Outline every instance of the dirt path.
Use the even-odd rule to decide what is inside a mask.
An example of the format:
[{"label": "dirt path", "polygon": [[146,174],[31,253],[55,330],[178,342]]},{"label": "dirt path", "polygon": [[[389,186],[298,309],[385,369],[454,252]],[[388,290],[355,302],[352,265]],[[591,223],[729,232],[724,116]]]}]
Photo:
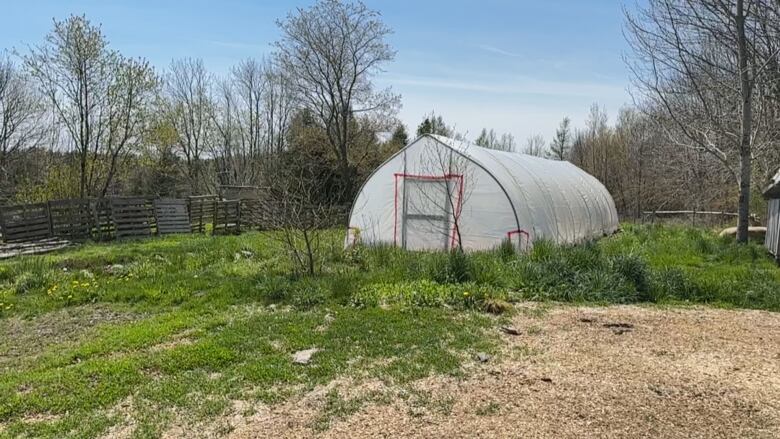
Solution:
[{"label": "dirt path", "polygon": [[[512,322],[521,332],[520,336],[503,335],[503,353],[483,364],[475,363],[465,379],[434,377],[399,389],[379,383],[334,383],[293,402],[271,408],[259,407],[250,416],[238,414],[227,420],[233,438],[277,437],[450,437],[567,437],[673,437],[686,438],[743,437],[780,438],[780,313],[702,309],[668,310],[633,307],[587,308],[559,307],[537,317],[521,312]],[[335,410],[327,395],[335,389],[343,396],[345,410]],[[604,327],[617,322],[627,327]],[[323,413],[331,415],[323,427]],[[353,407],[348,401],[363,401]]]}]

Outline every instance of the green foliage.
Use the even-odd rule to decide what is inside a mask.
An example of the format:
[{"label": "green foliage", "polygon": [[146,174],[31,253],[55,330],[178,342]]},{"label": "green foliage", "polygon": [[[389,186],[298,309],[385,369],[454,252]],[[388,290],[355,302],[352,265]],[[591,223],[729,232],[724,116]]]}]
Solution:
[{"label": "green foliage", "polygon": [[[344,238],[340,232],[324,233],[321,276],[296,276],[280,242],[268,233],[215,237],[195,235],[106,244],[94,243],[43,257],[22,257],[0,262],[0,352],[10,353],[0,360],[0,422],[9,436],[99,436],[120,420],[106,415],[108,410],[130,395],[136,403],[130,414],[140,436],[159,436],[177,412],[192,413],[193,422],[205,422],[225,412],[230,399],[260,400],[271,404],[346,373],[404,382],[435,373],[458,374],[467,352],[492,350],[492,340],[482,330],[496,322],[483,314],[514,312],[513,302],[524,299],[608,303],[696,303],[780,311],[780,270],[758,243],[742,246],[704,230],[679,227],[625,225],[623,233],[595,242],[568,247],[541,240],[525,255],[505,244],[492,251],[468,253],[407,252],[391,246],[356,247],[345,253],[338,251]],[[25,349],[19,336],[8,332],[17,325],[3,325],[11,317],[23,317],[37,328],[30,333],[60,334],[59,314],[73,315],[79,332],[63,331],[68,337]],[[316,346],[323,350],[315,356],[316,367],[299,368],[290,361],[291,352]],[[352,403],[332,396],[322,423],[352,409]],[[58,418],[31,424],[23,420],[43,412]]]},{"label": "green foliage", "polygon": [[440,283],[462,283],[470,281],[473,278],[471,265],[469,256],[462,251],[458,250],[453,250],[448,253],[447,258],[439,258],[432,274],[433,280]]},{"label": "green foliage", "polygon": [[478,285],[474,283],[443,283],[427,280],[409,282],[370,284],[359,290],[353,297],[353,305],[360,307],[375,307],[381,305],[399,305],[403,307],[454,307],[464,309],[476,308],[482,306],[486,298],[501,298],[505,296],[490,287]]},{"label": "green foliage", "polygon": [[500,257],[503,262],[509,262],[515,259],[517,255],[517,251],[513,243],[508,239],[504,239],[501,243],[497,250]]}]

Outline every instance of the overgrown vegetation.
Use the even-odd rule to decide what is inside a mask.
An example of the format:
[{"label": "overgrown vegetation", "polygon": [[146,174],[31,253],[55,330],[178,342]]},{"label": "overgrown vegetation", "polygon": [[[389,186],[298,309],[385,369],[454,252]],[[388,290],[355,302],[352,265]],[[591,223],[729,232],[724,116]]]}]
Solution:
[{"label": "overgrown vegetation", "polygon": [[[740,246],[704,230],[680,227],[626,225],[622,234],[572,248],[539,241],[529,255],[516,255],[504,246],[494,251],[470,254],[412,253],[389,247],[342,249],[343,235],[336,231],[326,234],[321,250],[324,266],[320,276],[297,276],[279,241],[264,233],[217,237],[194,235],[112,244],[91,244],[47,256],[23,257],[0,263],[0,436],[61,437],[68,434],[91,437],[131,422],[137,437],[157,437],[175,421],[200,424],[232,410],[234,400],[276,403],[338,377],[375,378],[400,385],[430,374],[458,374],[476,352],[495,352],[493,327],[502,321],[486,313],[512,312],[512,302],[523,300],[617,303],[704,303],[713,305],[780,310],[780,271],[759,245]],[[335,398],[318,428],[327,428],[328,419],[356,408]],[[293,365],[290,354],[313,347],[321,348],[309,366]]]}]

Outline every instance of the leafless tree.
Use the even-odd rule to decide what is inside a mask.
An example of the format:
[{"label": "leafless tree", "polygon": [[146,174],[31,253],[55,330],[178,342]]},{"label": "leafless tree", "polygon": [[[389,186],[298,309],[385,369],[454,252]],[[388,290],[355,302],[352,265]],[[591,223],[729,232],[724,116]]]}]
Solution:
[{"label": "leafless tree", "polygon": [[[456,141],[452,149],[438,145],[426,148],[420,159],[420,175],[405,176],[399,182],[403,203],[400,207],[401,244],[403,248],[416,249],[424,241],[430,241],[434,248],[449,250],[463,251],[463,245],[461,221],[461,214],[472,193],[473,171],[465,154],[470,144],[464,141]],[[439,248],[437,241],[442,243]]]},{"label": "leafless tree", "polygon": [[177,150],[184,158],[185,169],[189,184],[193,193],[200,193],[208,188],[209,184],[206,174],[204,159],[213,136],[212,99],[210,88],[213,78],[207,71],[201,59],[186,59],[173,61],[169,69],[165,82],[164,110],[166,117],[177,133]]},{"label": "leafless tree", "polygon": [[491,149],[506,151],[514,151],[515,147],[515,140],[513,135],[509,133],[504,133],[499,137],[493,129],[488,130],[483,128],[479,136],[475,141],[476,145]]},{"label": "leafless tree", "polygon": [[[40,97],[36,92],[25,75],[6,57],[0,55],[0,169],[2,182],[7,182],[9,175],[9,165],[12,158],[16,153],[38,144],[42,137],[43,131],[39,122],[44,110]],[[7,189],[3,186],[0,191]]]},{"label": "leafless tree", "polygon": [[546,143],[544,137],[540,134],[535,134],[527,138],[525,146],[523,150],[524,154],[530,155],[538,157],[544,157],[546,154]]},{"label": "leafless tree", "polygon": [[247,169],[251,167],[251,158],[244,156],[242,148],[241,112],[239,105],[234,83],[231,77],[217,81],[213,91],[213,101],[210,107],[214,130],[212,141],[207,145],[209,153],[215,164],[217,183],[224,185],[244,185],[249,184],[247,180]]},{"label": "leafless tree", "polygon": [[99,27],[92,25],[84,16],[72,16],[64,21],[54,21],[54,28],[47,36],[44,44],[30,49],[30,53],[24,57],[25,64],[54,108],[58,120],[65,128],[77,152],[79,163],[79,196],[104,195],[110,187],[120,162],[126,158],[129,150],[138,145],[146,119],[145,115],[157,85],[157,79],[147,61],[126,58],[110,48]]},{"label": "leafless tree", "polygon": [[298,100],[295,94],[293,82],[287,73],[282,70],[276,62],[266,60],[262,65],[265,85],[265,90],[263,94],[265,128],[266,126],[265,147],[265,153],[281,153],[286,147],[287,134],[293,115],[298,108]]},{"label": "leafless tree", "polygon": [[739,217],[737,238],[739,242],[747,242],[753,160],[771,148],[777,148],[774,139],[768,139],[763,117],[769,110],[769,101],[761,91],[776,87],[766,87],[763,82],[769,78],[765,71],[777,64],[776,31],[765,25],[768,17],[776,21],[778,4],[773,0],[651,0],[636,13],[626,13],[628,39],[635,55],[629,64],[640,96],[655,108],[663,109],[673,126],[667,131],[671,140],[682,147],[703,151],[715,157],[731,175],[739,190]]},{"label": "leafless tree", "polygon": [[283,153],[264,162],[265,174],[268,178],[268,186],[260,203],[260,214],[265,225],[277,231],[272,236],[281,241],[287,250],[296,271],[314,275],[321,269],[323,236],[331,228],[342,222],[344,214],[343,208],[334,202],[340,195],[331,192],[324,197],[322,185],[327,176],[322,169],[313,164],[317,161],[303,157],[298,154]]},{"label": "leafless tree", "polygon": [[290,13],[285,20],[277,21],[283,36],[275,44],[278,51],[277,62],[292,80],[297,94],[305,105],[313,111],[326,131],[329,144],[337,158],[348,197],[352,197],[353,171],[350,161],[350,150],[353,141],[350,125],[357,115],[375,112],[394,112],[399,104],[399,97],[389,90],[375,91],[371,79],[381,68],[382,64],[392,60],[396,54],[384,40],[392,31],[381,21],[378,13],[368,8],[361,2],[350,3],[339,0],[321,0],[313,6]]}]

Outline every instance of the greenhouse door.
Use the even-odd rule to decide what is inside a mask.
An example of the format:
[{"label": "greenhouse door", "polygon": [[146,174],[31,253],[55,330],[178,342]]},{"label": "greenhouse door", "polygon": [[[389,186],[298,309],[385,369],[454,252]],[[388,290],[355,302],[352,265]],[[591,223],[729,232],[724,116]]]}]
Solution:
[{"label": "greenhouse door", "polygon": [[403,176],[403,188],[402,247],[411,250],[449,250],[452,237],[452,222],[453,202],[457,196],[456,189],[451,177]]}]

